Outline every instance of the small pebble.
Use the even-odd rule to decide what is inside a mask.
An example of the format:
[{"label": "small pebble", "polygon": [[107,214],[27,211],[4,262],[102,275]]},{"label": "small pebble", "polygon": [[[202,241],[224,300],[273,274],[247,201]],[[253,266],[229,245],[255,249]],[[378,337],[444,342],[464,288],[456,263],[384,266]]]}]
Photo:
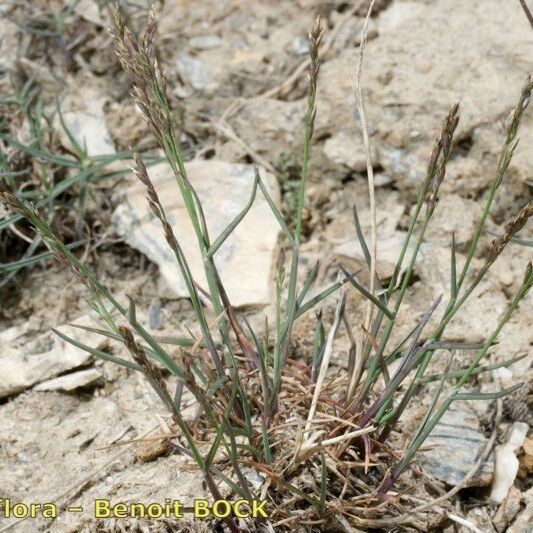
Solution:
[{"label": "small pebble", "polygon": [[308,41],[305,37],[301,36],[294,39],[293,38],[292,44],[292,48],[294,52],[298,55],[304,55],[308,54],[309,50],[309,46]]},{"label": "small pebble", "polygon": [[506,286],[508,286],[512,285],[514,278],[513,273],[509,270],[505,270],[499,274],[499,278],[502,284]]},{"label": "small pebble", "polygon": [[376,187],[385,187],[393,183],[393,181],[392,177],[387,174],[383,173],[377,173],[374,179],[374,183]]}]

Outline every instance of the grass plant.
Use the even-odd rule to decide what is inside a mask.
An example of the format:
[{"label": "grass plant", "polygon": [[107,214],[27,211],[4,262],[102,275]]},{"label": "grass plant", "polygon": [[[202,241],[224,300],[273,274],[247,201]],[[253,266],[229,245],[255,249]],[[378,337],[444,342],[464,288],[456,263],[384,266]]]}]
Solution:
[{"label": "grass plant", "polygon": [[[199,287],[140,155],[134,154],[135,172],[146,189],[147,199],[184,278],[202,338],[172,339],[182,350],[177,358],[138,321],[134,299],[122,303],[51,229],[46,206],[72,183],[93,179],[108,161],[96,158],[88,165],[81,152],[73,159],[54,156],[37,143],[23,149],[38,162],[73,166],[74,175],[58,184],[51,183],[44,198],[17,193],[12,175],[6,175],[1,198],[13,213],[0,229],[24,218],[58,261],[71,271],[90,290],[91,304],[102,320],[102,329],[92,329],[131,355],[105,353],[56,332],[72,344],[94,355],[144,374],[180,431],[175,448],[196,462],[213,497],[268,498],[272,522],[290,527],[297,523],[325,527],[333,523],[344,530],[370,523],[379,508],[382,514],[398,515],[401,490],[409,484],[401,478],[425,440],[453,402],[497,399],[514,392],[521,384],[493,393],[479,392],[470,384],[472,376],[514,363],[518,357],[496,364],[483,364],[487,354],[533,284],[533,269],[527,264],[524,279],[494,331],[481,343],[448,341],[445,331],[506,247],[533,214],[533,204],[527,204],[507,224],[502,235],[494,239],[480,269],[473,266],[488,217],[516,147],[519,126],[530,99],[533,84],[529,78],[520,93],[482,214],[461,265],[452,236],[450,259],[451,292],[436,299],[399,345],[390,345],[410,287],[417,258],[438,203],[439,189],[445,177],[459,118],[459,105],[452,105],[433,148],[394,273],[387,283],[375,274],[375,259],[365,240],[355,207],[354,212],[355,234],[374,278],[369,289],[356,275],[341,267],[337,281],[311,298],[307,297],[317,277],[318,265],[311,267],[300,286],[302,225],[316,113],[322,27],[318,18],[309,34],[309,76],[302,162],[294,220],[286,221],[268,192],[257,167],[250,200],[240,214],[214,238],[207,230],[203,206],[189,179],[167,95],[166,81],[158,62],[155,48],[156,24],[152,14],[140,39],[128,30],[119,8],[115,10],[113,37],[122,67],[132,80],[134,98],[171,168],[192,225],[203,260],[207,287]],[[275,287],[276,312],[272,325],[267,318],[262,332],[254,331],[244,316],[232,306],[214,259],[233,230],[244,220],[258,192],[264,195],[280,226],[288,253],[278,263]],[[339,374],[330,368],[339,329],[348,322],[346,291],[353,286],[372,309],[367,328],[353,326],[362,341],[353,340],[347,372]],[[399,428],[411,402],[427,387],[436,382],[435,396],[404,452],[390,448],[390,435]],[[289,350],[295,321],[305,313],[316,312],[313,347],[308,359]],[[201,413],[191,420],[182,412],[182,397],[186,390],[195,397]],[[334,320],[327,325],[318,307],[334,292],[337,298]],[[449,353],[446,371],[432,371],[434,357]],[[260,490],[254,490],[249,472],[254,471],[264,480]],[[462,369],[450,371],[454,353],[461,353]],[[230,517],[223,520],[231,531],[239,531],[242,525]],[[164,371],[173,377],[174,394],[170,394]],[[199,427],[210,436],[207,444],[196,436]],[[441,311],[439,321],[430,320]]]}]

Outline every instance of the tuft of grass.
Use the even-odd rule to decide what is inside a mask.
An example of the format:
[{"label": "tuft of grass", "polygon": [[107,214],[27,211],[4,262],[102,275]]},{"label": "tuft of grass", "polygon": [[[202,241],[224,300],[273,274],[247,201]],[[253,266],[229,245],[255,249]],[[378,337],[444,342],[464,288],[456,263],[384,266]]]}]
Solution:
[{"label": "tuft of grass", "polygon": [[[11,94],[0,98],[0,174],[4,189],[16,195],[19,199],[30,202],[40,211],[40,216],[52,227],[61,228],[61,234],[68,242],[68,248],[73,249],[83,246],[88,240],[84,230],[88,200],[91,186],[102,182],[116,180],[130,172],[126,165],[121,169],[112,164],[119,161],[129,161],[133,153],[129,151],[89,157],[86,147],[81,145],[68,129],[63,118],[59,99],[51,110],[35,80],[31,78],[22,83],[11,78]],[[45,260],[51,256],[50,251],[45,251],[39,235],[32,236],[22,216],[18,213],[2,213],[0,223],[0,287],[6,285],[19,270]],[[68,146],[60,148],[54,125],[56,116],[69,142]],[[155,157],[146,157],[149,163],[157,161]]]},{"label": "tuft of grass", "polygon": [[[2,85],[7,90],[0,98],[0,175],[6,189],[21,199],[32,202],[46,222],[57,231],[72,249],[91,245],[91,236],[87,234],[87,202],[90,197],[92,185],[118,179],[130,173],[126,165],[122,170],[112,162],[131,160],[132,153],[128,151],[93,157],[89,157],[85,146],[80,144],[68,129],[62,116],[59,96],[55,102],[44,86],[40,86],[35,75],[28,75],[18,69],[7,77]],[[76,11],[80,0],[71,0],[55,5],[46,1],[24,2],[16,0],[0,12],[0,17],[18,26],[22,31],[24,46],[20,46],[16,54],[32,57],[41,56],[47,58],[52,76],[59,80],[58,70],[51,56],[58,50],[62,66],[75,71],[77,58],[88,35],[96,30],[95,25],[82,19]],[[38,235],[33,236],[20,215],[0,212],[0,289],[8,284],[20,270],[49,259],[52,254],[46,250]],[[146,20],[149,6],[136,1],[122,0],[116,4],[122,16],[137,28],[140,20]],[[69,142],[68,146],[60,147],[54,122],[59,123]],[[99,2],[100,11],[113,13],[114,1],[104,0]],[[156,162],[158,158],[146,157],[148,163]]]},{"label": "tuft of grass", "polygon": [[[156,22],[152,13],[142,38],[131,33],[118,7],[114,12],[114,41],[119,60],[132,82],[135,101],[171,167],[202,254],[207,287],[198,286],[142,158],[134,154],[135,170],[185,281],[202,338],[171,339],[181,347],[179,357],[174,357],[163,340],[153,336],[138,320],[134,299],[121,303],[85,264],[55,235],[46,216],[46,201],[30,199],[5,184],[0,196],[13,213],[11,220],[27,220],[58,262],[70,270],[90,291],[92,306],[102,320],[102,329],[92,329],[121,347],[121,356],[104,353],[59,333],[61,337],[89,353],[144,374],[179,429],[176,449],[196,462],[213,497],[269,498],[271,518],[275,525],[290,527],[302,521],[328,527],[335,521],[348,530],[363,521],[369,525],[379,503],[393,499],[391,488],[407,483],[401,477],[436,424],[454,401],[496,399],[511,393],[521,385],[493,393],[480,393],[468,387],[471,377],[517,361],[518,357],[494,366],[481,364],[502,330],[533,284],[533,268],[527,264],[522,284],[493,332],[481,343],[447,341],[446,329],[506,247],[533,213],[529,203],[506,226],[503,235],[495,239],[479,272],[471,268],[488,216],[516,147],[518,130],[533,89],[529,78],[520,94],[482,214],[462,265],[458,263],[453,235],[450,256],[451,292],[436,299],[399,345],[389,346],[410,286],[420,247],[435,211],[459,119],[459,105],[452,105],[434,146],[393,275],[386,286],[376,275],[372,291],[343,267],[336,282],[312,298],[307,297],[317,276],[318,265],[312,266],[299,287],[300,251],[308,171],[317,106],[317,83],[320,67],[320,47],[323,31],[318,18],[309,34],[310,61],[303,151],[293,219],[286,221],[269,195],[257,167],[250,200],[241,213],[214,238],[208,233],[203,206],[188,178],[178,133],[174,126],[164,78],[155,54]],[[273,325],[266,318],[264,329],[258,333],[232,306],[213,258],[246,216],[258,191],[264,195],[285,237],[287,254],[278,261],[274,299],[276,307]],[[406,415],[408,405],[432,382],[439,383],[431,404],[405,452],[390,449],[389,438]],[[312,310],[317,310],[310,364],[289,351],[295,320]],[[346,289],[352,285],[373,308],[369,328],[351,328],[346,312]],[[342,325],[347,326],[352,342],[347,373],[338,374],[329,369],[336,337]],[[318,307],[332,293],[338,294],[334,319],[328,328]],[[185,390],[195,398],[201,413],[193,420],[186,419],[180,404]],[[355,232],[371,272],[373,261],[354,208]],[[435,353],[450,352],[445,373],[430,372]],[[57,159],[37,145],[25,149],[34,158],[57,164]],[[473,353],[460,370],[450,371],[455,352]],[[254,490],[249,478],[250,469],[263,479],[261,490]],[[173,375],[175,391],[170,393],[161,368]],[[444,311],[430,332],[430,320],[444,304]],[[237,523],[230,517],[223,520],[231,531],[240,531]],[[207,318],[206,299],[218,319],[213,323]],[[390,515],[399,514],[396,505],[379,508]],[[390,363],[400,361],[394,372]],[[77,169],[75,177],[88,170]],[[358,343],[352,330],[363,339]]]}]

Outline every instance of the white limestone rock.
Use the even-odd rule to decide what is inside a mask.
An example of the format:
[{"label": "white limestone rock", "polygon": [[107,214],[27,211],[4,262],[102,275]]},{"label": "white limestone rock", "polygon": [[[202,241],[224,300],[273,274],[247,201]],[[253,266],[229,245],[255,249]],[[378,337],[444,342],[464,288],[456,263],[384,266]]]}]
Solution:
[{"label": "white limestone rock", "polygon": [[[271,274],[275,263],[279,226],[262,194],[258,189],[254,203],[244,219],[215,255],[215,262],[231,302],[235,306],[260,305],[268,304],[272,297]],[[188,177],[203,204],[212,243],[243,208],[249,200],[254,178],[254,172],[251,166],[216,160],[198,161],[186,163]],[[171,297],[188,297],[187,291],[174,255],[166,241],[159,221],[152,213],[146,200],[145,187],[139,182],[135,182],[126,192],[122,202],[114,212],[112,220],[117,231],[130,246],[139,250],[158,265]],[[162,163],[147,169],[177,238],[187,258],[194,278],[203,287],[207,288],[202,259],[198,247],[197,239],[178,188],[176,181],[168,164]],[[274,200],[279,199],[279,187],[274,177],[260,170]]]}]

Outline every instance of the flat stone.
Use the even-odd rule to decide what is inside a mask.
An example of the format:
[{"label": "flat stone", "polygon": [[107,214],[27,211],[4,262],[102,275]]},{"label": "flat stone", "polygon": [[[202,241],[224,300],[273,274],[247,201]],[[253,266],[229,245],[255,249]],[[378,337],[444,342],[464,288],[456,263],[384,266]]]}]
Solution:
[{"label": "flat stone", "polygon": [[[23,333],[4,347],[0,356],[0,366],[2,370],[2,378],[0,382],[0,399],[16,394],[34,385],[79,367],[87,365],[91,360],[92,356],[50,332],[33,339]],[[57,328],[61,332],[85,344],[96,347],[102,338],[95,334],[90,333],[80,329],[65,325]],[[78,320],[77,323],[86,325],[93,324],[89,316]]]},{"label": "flat stone", "polygon": [[75,5],[74,9],[77,14],[86,20],[98,26],[103,26],[106,24],[106,20],[104,17],[104,12],[102,8],[100,8],[99,3],[95,0],[79,0]]},{"label": "flat stone", "polygon": [[23,324],[11,327],[4,330],[0,332],[0,343],[5,346],[8,343],[12,343],[22,336],[27,332],[28,328],[28,322],[24,322]]},{"label": "flat stone", "polygon": [[[425,441],[424,447],[432,449],[421,451],[418,455],[419,460],[427,473],[437,479],[451,486],[458,484],[472,468],[485,447],[488,441],[479,430],[479,421],[476,415],[467,411],[450,409],[444,415]],[[470,480],[467,486],[474,486],[479,487],[486,486],[491,483],[494,467],[490,456],[483,464],[477,475]]]},{"label": "flat stone", "polygon": [[41,383],[36,386],[33,390],[40,391],[55,391],[70,392],[79,389],[94,387],[95,386],[102,383],[104,377],[95,369],[91,368],[89,369],[80,371],[58,377]]},{"label": "flat stone", "polygon": [[[244,219],[215,255],[215,261],[232,305],[239,306],[268,304],[272,299],[271,276],[275,261],[279,228],[277,222],[259,189],[254,203]],[[212,243],[244,207],[249,199],[254,179],[254,171],[250,165],[233,164],[217,160],[197,161],[186,163],[188,178],[194,187],[203,205]],[[113,214],[112,221],[117,231],[129,245],[145,254],[158,265],[172,297],[188,297],[188,293],[173,252],[167,244],[159,221],[152,213],[146,200],[144,186],[137,181],[126,191],[122,201]],[[177,238],[184,252],[195,280],[207,289],[203,263],[194,231],[183,202],[176,181],[168,164],[162,163],[147,169],[150,175]],[[279,187],[275,178],[264,171],[259,171],[275,201],[279,201]]]},{"label": "flat stone", "polygon": [[394,179],[389,175],[380,172],[380,173],[375,174],[374,179],[375,187],[386,187],[390,185],[394,182]]},{"label": "flat stone", "polygon": [[481,205],[477,202],[469,199],[465,199],[457,194],[442,194],[426,231],[426,241],[434,243],[440,243],[447,249],[451,248],[452,234],[455,235],[456,246],[466,246],[471,240],[482,213]]},{"label": "flat stone", "polygon": [[246,101],[241,111],[232,119],[232,126],[236,134],[248,144],[257,154],[273,154],[271,160],[275,165],[280,163],[279,158],[283,156],[288,157],[290,162],[296,164],[298,160],[294,160],[292,149],[301,138],[303,134],[303,118],[305,114],[305,102],[300,100],[292,101],[283,101],[272,98],[252,99]]}]

